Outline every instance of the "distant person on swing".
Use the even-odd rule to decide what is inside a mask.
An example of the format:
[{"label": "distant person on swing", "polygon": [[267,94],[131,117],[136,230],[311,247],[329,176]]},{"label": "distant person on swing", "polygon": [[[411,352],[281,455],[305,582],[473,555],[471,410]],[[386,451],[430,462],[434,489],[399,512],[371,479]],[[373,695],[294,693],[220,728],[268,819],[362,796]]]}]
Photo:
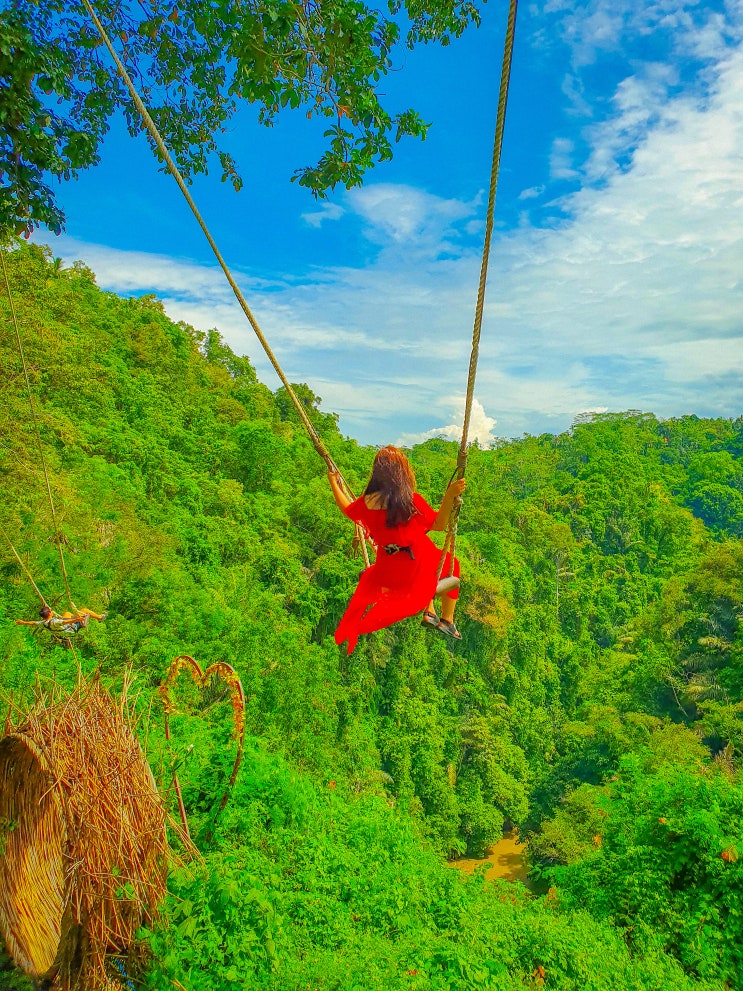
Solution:
[{"label": "distant person on swing", "polygon": [[53,611],[48,605],[44,604],[39,611],[40,619],[35,621],[15,620],[16,625],[33,626],[40,626],[49,631],[56,641],[69,648],[73,645],[69,637],[76,634],[88,625],[90,618],[100,621],[106,618],[106,613],[98,614],[87,608],[78,609],[73,613],[67,611],[60,615]]},{"label": "distant person on swing", "polygon": [[[378,450],[374,461],[371,477],[361,497],[352,502],[344,492],[337,472],[329,472],[328,477],[336,503],[346,516],[366,529],[377,548],[376,562],[364,571],[335,634],[337,644],[348,641],[348,655],[352,652],[360,635],[384,628],[424,610],[422,622],[458,639],[462,638],[453,621],[458,586],[442,595],[441,618],[436,615],[433,599],[437,588],[441,552],[427,535],[428,530],[445,531],[452,507],[465,488],[465,479],[456,480],[449,485],[437,513],[415,490],[415,474],[403,452],[391,445]],[[450,555],[446,554],[441,576],[449,576]],[[455,559],[453,574],[458,579],[460,566]]]}]

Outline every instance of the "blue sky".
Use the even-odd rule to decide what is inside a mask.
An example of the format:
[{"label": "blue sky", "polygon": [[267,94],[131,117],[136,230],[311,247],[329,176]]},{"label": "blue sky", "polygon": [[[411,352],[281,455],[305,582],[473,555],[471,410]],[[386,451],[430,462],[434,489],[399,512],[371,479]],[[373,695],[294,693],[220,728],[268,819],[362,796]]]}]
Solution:
[{"label": "blue sky", "polygon": [[[471,436],[481,440],[563,430],[583,411],[641,409],[666,417],[687,414],[737,416],[743,412],[743,0],[696,3],[682,0],[548,0],[521,2]],[[239,195],[220,181],[218,169],[192,186],[194,198],[290,380],[306,382],[340,418],[341,430],[365,443],[412,442],[437,433],[458,438],[477,290],[506,4],[489,3],[481,27],[449,46],[398,52],[393,73],[379,86],[392,110],[413,106],[432,124],[427,140],[398,144],[394,160],[370,172],[362,189],[336,191],[324,203],[289,181],[293,170],[316,160],[318,133],[302,112],[284,114],[273,129],[261,128],[249,106],[234,120],[226,139],[246,182]],[[123,295],[156,292],[170,316],[204,330],[216,326],[233,349],[249,356],[272,389],[278,384],[173,180],[160,172],[144,140],[131,141],[118,121],[104,145],[101,165],[59,189],[68,220],[66,235],[38,234],[67,263],[80,258],[95,271],[100,286]]]}]

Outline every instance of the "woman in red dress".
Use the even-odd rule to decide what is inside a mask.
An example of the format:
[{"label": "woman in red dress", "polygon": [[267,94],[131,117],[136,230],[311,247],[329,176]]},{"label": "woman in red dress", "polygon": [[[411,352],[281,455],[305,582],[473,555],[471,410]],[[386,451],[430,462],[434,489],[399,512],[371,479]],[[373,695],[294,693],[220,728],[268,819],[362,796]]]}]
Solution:
[{"label": "woman in red dress", "polygon": [[[329,472],[328,476],[336,503],[344,514],[367,529],[377,549],[376,562],[362,573],[356,590],[335,633],[336,642],[340,644],[347,640],[349,654],[354,650],[359,635],[381,629],[424,610],[424,622],[456,638],[461,639],[453,620],[458,589],[451,590],[442,597],[441,620],[437,618],[433,608],[441,552],[426,534],[429,530],[442,531],[446,529],[454,501],[465,489],[465,479],[456,480],[449,485],[437,513],[415,490],[415,475],[405,455],[397,448],[389,446],[379,450],[375,458],[371,477],[362,496],[352,502],[343,491],[337,473]],[[455,560],[454,576],[459,576],[459,565]],[[447,559],[442,574],[448,574],[449,564]]]}]

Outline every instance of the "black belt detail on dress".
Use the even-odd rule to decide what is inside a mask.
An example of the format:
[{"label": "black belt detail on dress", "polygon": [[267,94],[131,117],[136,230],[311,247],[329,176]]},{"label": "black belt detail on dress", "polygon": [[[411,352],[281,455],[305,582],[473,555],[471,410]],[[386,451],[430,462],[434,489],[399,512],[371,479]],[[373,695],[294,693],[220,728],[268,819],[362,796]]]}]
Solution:
[{"label": "black belt detail on dress", "polygon": [[411,560],[415,560],[413,550],[411,546],[403,546],[396,544],[390,544],[386,545],[383,545],[383,549],[386,553],[391,555],[400,552],[406,553],[410,556]]}]

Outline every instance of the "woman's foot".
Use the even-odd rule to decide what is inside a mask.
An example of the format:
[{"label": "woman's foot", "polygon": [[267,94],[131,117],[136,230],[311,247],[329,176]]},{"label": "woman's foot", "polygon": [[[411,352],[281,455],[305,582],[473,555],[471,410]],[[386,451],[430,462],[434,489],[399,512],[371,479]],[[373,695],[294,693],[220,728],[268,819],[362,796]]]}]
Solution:
[{"label": "woman's foot", "polygon": [[460,640],[462,639],[462,635],[458,630],[454,622],[446,620],[442,618],[437,624],[437,628],[442,632],[455,639]]},{"label": "woman's foot", "polygon": [[421,622],[423,626],[424,625],[430,626],[435,628],[439,628],[439,620],[438,616],[434,613],[430,611],[426,610],[423,614]]}]

